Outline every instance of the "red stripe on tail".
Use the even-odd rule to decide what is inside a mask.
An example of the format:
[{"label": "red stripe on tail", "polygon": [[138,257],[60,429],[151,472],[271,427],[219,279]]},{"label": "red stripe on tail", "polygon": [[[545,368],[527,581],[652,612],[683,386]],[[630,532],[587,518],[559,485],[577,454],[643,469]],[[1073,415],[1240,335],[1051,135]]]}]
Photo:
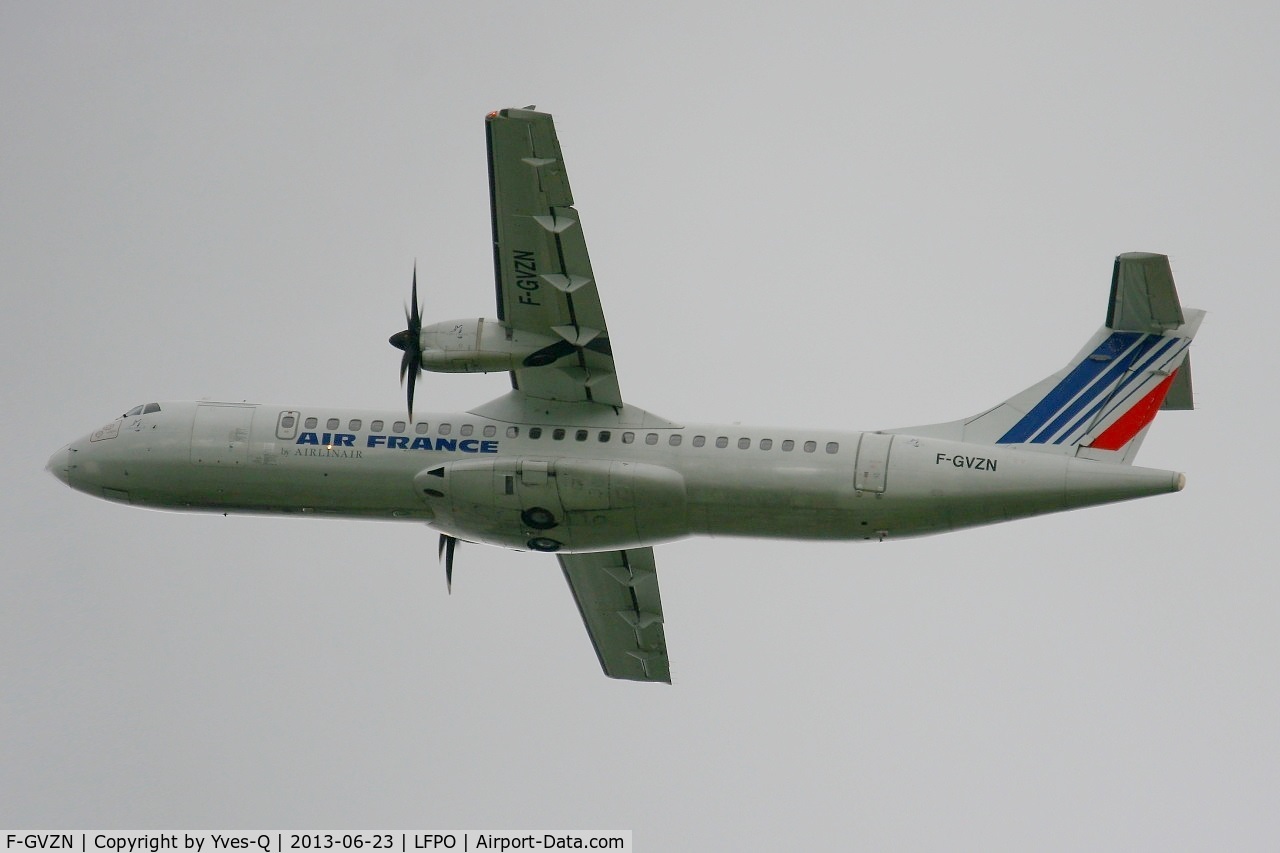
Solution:
[{"label": "red stripe on tail", "polygon": [[1095,449],[1114,451],[1121,449],[1152,421],[1163,403],[1177,372],[1176,370],[1165,379],[1109,427],[1088,446]]}]

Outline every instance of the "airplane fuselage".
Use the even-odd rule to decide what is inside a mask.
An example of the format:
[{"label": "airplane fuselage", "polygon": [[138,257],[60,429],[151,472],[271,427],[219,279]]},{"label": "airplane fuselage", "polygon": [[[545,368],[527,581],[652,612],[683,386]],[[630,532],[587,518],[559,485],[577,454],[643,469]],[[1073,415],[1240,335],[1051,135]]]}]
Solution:
[{"label": "airplane fuselage", "polygon": [[920,535],[1178,490],[1184,481],[1179,473],[1101,463],[1059,453],[897,434],[695,424],[676,425],[630,407],[613,423],[517,423],[475,413],[421,413],[411,423],[400,413],[238,403],[165,403],[155,411],[124,417],[61,449],[48,468],[72,487],[111,500],[160,509],[334,516],[423,522],[459,538],[518,549],[575,552],[629,548],[699,534],[841,540],[872,540]]},{"label": "airplane fuselage", "polygon": [[[68,485],[101,498],[161,509],[332,516],[425,522],[440,531],[439,551],[450,586],[457,540],[556,555],[603,670],[610,677],[668,683],[670,676],[653,544],[692,535],[867,541],[916,536],[1180,490],[1182,474],[1131,466],[1158,409],[1193,409],[1189,348],[1205,312],[1181,307],[1167,255],[1136,251],[1115,257],[1105,323],[1063,369],[969,418],[886,431],[858,432],[671,422],[632,406],[622,393],[608,325],[551,116],[530,108],[494,110],[485,120],[497,317],[423,322],[415,264],[404,328],[387,339],[400,353],[400,379],[406,384],[405,413],[214,402],[148,403],[55,453],[47,468]],[[423,372],[510,374],[511,392],[466,412],[414,414],[416,383]]]}]

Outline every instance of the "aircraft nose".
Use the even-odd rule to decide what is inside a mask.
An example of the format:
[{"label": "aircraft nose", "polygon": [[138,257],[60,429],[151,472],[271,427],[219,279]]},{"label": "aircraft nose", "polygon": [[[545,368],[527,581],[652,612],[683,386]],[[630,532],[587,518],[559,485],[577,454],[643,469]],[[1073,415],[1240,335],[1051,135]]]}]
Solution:
[{"label": "aircraft nose", "polygon": [[65,445],[50,457],[46,465],[46,469],[58,479],[65,484],[70,485],[69,475],[70,465],[70,445]]}]

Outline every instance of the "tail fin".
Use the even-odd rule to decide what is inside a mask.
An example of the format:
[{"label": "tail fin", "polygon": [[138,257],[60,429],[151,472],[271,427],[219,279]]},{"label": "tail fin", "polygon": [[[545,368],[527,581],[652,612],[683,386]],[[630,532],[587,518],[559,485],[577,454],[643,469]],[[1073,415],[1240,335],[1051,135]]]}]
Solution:
[{"label": "tail fin", "polygon": [[1193,409],[1189,348],[1205,312],[1180,306],[1167,256],[1144,253],[1127,253],[1116,257],[1106,323],[1065,368],[993,408],[972,417],[952,422],[885,431],[976,443],[1011,445],[1026,449],[1131,465],[1158,409]]}]

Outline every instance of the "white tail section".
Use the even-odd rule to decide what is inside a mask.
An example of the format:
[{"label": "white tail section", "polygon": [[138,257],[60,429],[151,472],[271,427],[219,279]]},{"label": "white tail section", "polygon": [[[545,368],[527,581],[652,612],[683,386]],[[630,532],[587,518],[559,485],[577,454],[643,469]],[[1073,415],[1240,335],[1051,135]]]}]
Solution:
[{"label": "white tail section", "polygon": [[1166,256],[1134,252],[1116,257],[1106,323],[1065,368],[992,408],[968,419],[885,431],[984,444],[1006,444],[1032,450],[1131,464],[1157,411],[1162,408],[1190,409],[1193,405],[1189,353],[1190,345],[1205,312],[1181,307]]}]

